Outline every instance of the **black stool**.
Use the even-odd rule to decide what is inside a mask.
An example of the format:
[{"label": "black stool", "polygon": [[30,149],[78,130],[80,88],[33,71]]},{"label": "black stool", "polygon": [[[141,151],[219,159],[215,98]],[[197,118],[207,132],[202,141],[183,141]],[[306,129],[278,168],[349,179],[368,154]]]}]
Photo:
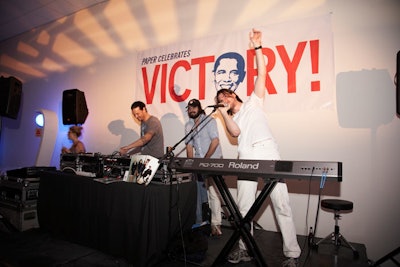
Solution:
[{"label": "black stool", "polygon": [[334,215],[335,223],[334,232],[333,232],[315,244],[316,248],[318,248],[318,245],[327,240],[331,240],[334,244],[336,248],[337,249],[338,249],[342,242],[352,249],[354,258],[359,258],[359,254],[357,250],[344,238],[340,232],[340,227],[339,229],[338,221],[341,217],[339,213],[341,212],[339,211],[349,211],[353,209],[353,202],[348,201],[344,200],[334,199],[325,199],[321,201],[321,206],[327,209],[333,210],[334,211]]}]

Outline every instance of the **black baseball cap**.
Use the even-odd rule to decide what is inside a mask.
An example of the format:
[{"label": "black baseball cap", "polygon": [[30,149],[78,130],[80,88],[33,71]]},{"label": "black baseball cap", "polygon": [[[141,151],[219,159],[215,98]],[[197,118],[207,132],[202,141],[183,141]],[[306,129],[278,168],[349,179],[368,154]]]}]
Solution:
[{"label": "black baseball cap", "polygon": [[188,103],[187,107],[186,108],[190,107],[188,106],[195,107],[199,107],[201,110],[201,104],[199,100],[195,99],[191,99]]}]

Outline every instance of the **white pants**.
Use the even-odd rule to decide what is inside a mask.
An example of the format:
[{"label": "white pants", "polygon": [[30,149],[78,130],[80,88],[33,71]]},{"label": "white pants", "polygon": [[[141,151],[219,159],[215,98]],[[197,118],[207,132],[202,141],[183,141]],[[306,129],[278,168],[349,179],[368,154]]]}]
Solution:
[{"label": "white pants", "polygon": [[211,224],[214,225],[218,225],[218,226],[222,224],[222,217],[221,212],[222,214],[221,202],[215,186],[214,181],[212,177],[208,177],[206,183],[207,181],[208,189],[208,199],[211,212]]},{"label": "white pants", "polygon": [[[278,182],[270,195],[272,204],[275,214],[283,239],[283,252],[286,257],[299,258],[301,251],[297,240],[296,231],[293,219],[292,212],[290,205],[289,196],[286,183]],[[241,180],[237,180],[237,204],[240,212],[243,217],[245,216],[255,201],[256,197],[258,181]],[[279,154],[275,148],[275,144],[268,141],[259,143],[250,150],[248,154],[241,153],[240,158],[245,159],[279,159]],[[238,244],[241,249],[247,249],[244,243],[241,239]],[[251,225],[251,232],[253,235],[253,225]]]},{"label": "white pants", "polygon": [[[298,258],[301,254],[301,250],[298,244],[291,208],[289,202],[289,197],[287,187],[285,183],[278,182],[270,195],[271,200],[282,236],[283,240],[283,252],[286,257]],[[245,216],[255,201],[258,183],[254,181],[240,180],[237,181],[238,201],[238,207],[243,217]],[[244,243],[241,239],[238,244],[241,249],[247,249]],[[251,224],[251,232],[253,235],[253,228]]]}]

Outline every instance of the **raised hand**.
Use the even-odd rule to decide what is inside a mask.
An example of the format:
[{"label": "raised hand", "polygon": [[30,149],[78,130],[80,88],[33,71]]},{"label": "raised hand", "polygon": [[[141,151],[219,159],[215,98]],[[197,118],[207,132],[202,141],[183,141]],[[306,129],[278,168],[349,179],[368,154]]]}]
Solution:
[{"label": "raised hand", "polygon": [[251,32],[249,33],[249,37],[251,44],[252,48],[257,47],[261,45],[262,36],[262,32],[253,28]]}]

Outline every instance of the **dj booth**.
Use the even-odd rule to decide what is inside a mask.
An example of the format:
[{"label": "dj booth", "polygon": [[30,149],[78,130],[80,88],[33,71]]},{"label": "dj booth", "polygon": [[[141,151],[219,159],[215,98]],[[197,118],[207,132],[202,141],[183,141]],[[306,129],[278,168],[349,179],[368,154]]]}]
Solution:
[{"label": "dj booth", "polygon": [[[191,228],[195,220],[196,194],[196,182],[190,182],[168,185],[150,184],[146,186],[133,183],[117,182],[106,184],[97,182],[90,178],[60,171],[45,171],[40,174],[39,196],[37,206],[40,228],[66,240],[93,248],[117,257],[123,257],[136,266],[153,266],[165,255],[169,243],[180,232]],[[181,216],[181,223],[177,217]]]}]

